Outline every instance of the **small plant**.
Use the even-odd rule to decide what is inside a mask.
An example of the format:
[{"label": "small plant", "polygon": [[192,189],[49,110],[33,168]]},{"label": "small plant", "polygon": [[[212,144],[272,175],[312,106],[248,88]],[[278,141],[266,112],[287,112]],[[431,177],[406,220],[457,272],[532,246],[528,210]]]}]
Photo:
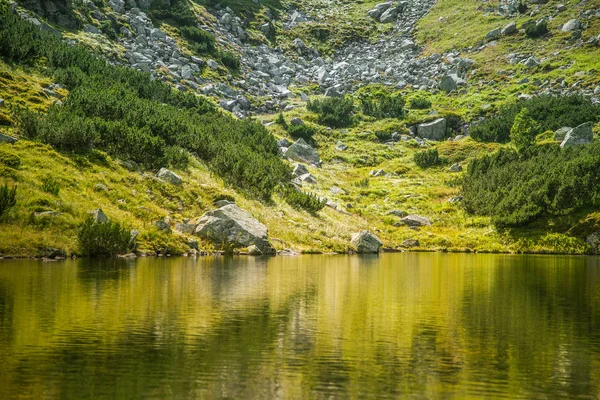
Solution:
[{"label": "small plant", "polygon": [[276,123],[282,127],[287,130],[288,129],[288,125],[283,114],[284,113],[279,113],[275,121],[275,123]]},{"label": "small plant", "polygon": [[314,143],[313,136],[316,132],[316,129],[312,126],[305,124],[301,125],[290,125],[287,130],[291,137],[295,139],[302,138],[308,143]]},{"label": "small plant", "polygon": [[391,140],[392,136],[390,132],[382,131],[376,131],[375,134],[379,141],[384,142]]},{"label": "small plant", "polygon": [[364,178],[356,182],[354,182],[354,186],[361,188],[368,188],[370,184],[370,182],[368,178]]},{"label": "small plant", "polygon": [[46,177],[42,179],[42,185],[41,187],[43,191],[52,194],[56,196],[58,196],[58,195],[60,191],[60,186],[57,180],[52,177]]},{"label": "small plant", "polygon": [[311,193],[305,193],[290,184],[281,185],[279,192],[288,204],[297,209],[302,209],[311,213],[315,213],[319,211],[324,207],[326,202],[322,199]]},{"label": "small plant", "polygon": [[119,223],[110,221],[102,222],[96,222],[92,216],[89,216],[82,225],[78,234],[78,243],[81,254],[89,256],[111,256],[124,253],[128,251],[131,237],[129,230],[121,226]]},{"label": "small plant", "polygon": [[525,32],[528,37],[533,38],[538,38],[544,35],[548,32],[547,25],[547,23],[545,19],[543,19],[536,23],[530,23],[525,26]]},{"label": "small plant", "polygon": [[0,151],[0,164],[13,169],[17,169],[21,166],[21,161],[20,157],[14,154],[1,150]]},{"label": "small plant", "polygon": [[413,109],[430,109],[432,105],[431,101],[425,98],[420,97],[416,97],[411,100],[410,104],[410,108]]},{"label": "small plant", "polygon": [[235,54],[230,52],[224,51],[218,53],[218,57],[225,66],[233,70],[239,70],[240,66],[240,62],[239,57]]},{"label": "small plant", "polygon": [[378,119],[391,118],[402,118],[405,113],[404,107],[405,103],[404,99],[398,94],[390,94],[385,92],[381,92],[376,95],[362,97],[360,100],[363,113]]},{"label": "small plant", "polygon": [[429,149],[415,153],[413,157],[414,162],[421,168],[428,168],[440,164],[440,160],[437,148]]},{"label": "small plant", "polygon": [[16,205],[16,198],[17,188],[16,186],[10,187],[6,184],[2,185],[4,186],[0,186],[0,217],[6,214],[8,210]]},{"label": "small plant", "polygon": [[521,0],[520,0],[518,6],[517,5],[517,9],[519,13],[520,14],[524,14],[527,12],[528,8],[527,3]]},{"label": "small plant", "polygon": [[308,101],[307,109],[318,114],[317,122],[322,125],[338,128],[350,126],[352,123],[352,116],[354,109],[354,104],[352,99],[348,97],[340,98],[329,97],[319,100]]},{"label": "small plant", "polygon": [[180,30],[181,35],[189,41],[192,48],[195,52],[200,54],[209,53],[214,53],[216,49],[215,44],[215,37],[210,33],[201,29],[197,28],[193,26],[182,26]]},{"label": "small plant", "polygon": [[523,108],[515,118],[513,125],[510,132],[510,137],[517,150],[521,151],[533,145],[536,141],[536,137],[540,132],[539,126],[533,118],[527,108]]}]

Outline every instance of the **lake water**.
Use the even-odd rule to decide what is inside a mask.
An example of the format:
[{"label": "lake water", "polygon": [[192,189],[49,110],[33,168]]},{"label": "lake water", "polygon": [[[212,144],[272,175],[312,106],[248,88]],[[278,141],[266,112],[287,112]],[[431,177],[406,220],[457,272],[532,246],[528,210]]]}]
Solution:
[{"label": "lake water", "polygon": [[123,399],[150,398],[160,399],[227,398],[232,399],[365,398],[600,398],[600,258],[584,257],[405,253],[374,256],[339,256],[179,258],[144,258],[135,260],[71,261],[50,263],[28,260],[0,261],[0,398]]}]

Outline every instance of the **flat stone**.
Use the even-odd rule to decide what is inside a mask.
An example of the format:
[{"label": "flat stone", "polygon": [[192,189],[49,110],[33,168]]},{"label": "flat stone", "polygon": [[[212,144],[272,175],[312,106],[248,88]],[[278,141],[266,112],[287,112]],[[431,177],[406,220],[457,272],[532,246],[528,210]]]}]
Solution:
[{"label": "flat stone", "polygon": [[377,236],[367,230],[363,230],[363,231],[352,234],[351,238],[351,242],[352,246],[356,249],[357,253],[378,253],[383,243]]}]

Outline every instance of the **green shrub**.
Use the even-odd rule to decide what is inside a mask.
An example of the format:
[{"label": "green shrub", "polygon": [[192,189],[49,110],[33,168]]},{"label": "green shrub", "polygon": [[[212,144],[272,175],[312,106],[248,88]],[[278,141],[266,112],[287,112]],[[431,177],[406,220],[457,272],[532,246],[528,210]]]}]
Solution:
[{"label": "green shrub", "polygon": [[223,51],[222,51],[218,53],[218,57],[223,64],[227,67],[233,70],[239,70],[240,66],[240,61],[239,57],[235,54],[231,52]]},{"label": "green shrub", "polygon": [[402,118],[405,113],[404,107],[406,103],[400,94],[391,94],[381,91],[376,94],[373,94],[369,96],[362,96],[360,100],[362,112],[366,115],[374,117],[378,119],[389,118]]},{"label": "green shrub", "polygon": [[590,207],[598,207],[600,203],[600,176],[597,172],[600,168],[600,142],[594,142],[588,145],[562,149],[556,144],[532,146],[519,153],[511,149],[502,149],[496,152],[471,161],[464,177],[462,186],[463,204],[468,211],[474,214],[491,216],[494,224],[499,227],[513,227],[526,224],[544,215],[566,215]]},{"label": "green shrub", "polygon": [[275,121],[275,122],[283,128],[287,130],[288,128],[288,123],[287,123],[283,114],[284,113],[279,113]]},{"label": "green shrub", "polygon": [[368,188],[370,184],[369,178],[365,178],[358,181],[354,182],[354,186],[361,188]]},{"label": "green shrub", "polygon": [[414,162],[421,168],[427,168],[432,167],[437,165],[441,163],[439,156],[437,148],[432,148],[422,151],[416,152],[413,157]]},{"label": "green shrub", "polygon": [[314,143],[313,135],[316,133],[316,128],[312,126],[305,124],[300,125],[289,125],[287,131],[292,138],[297,139],[301,138],[305,140],[308,144]]},{"label": "green shrub", "polygon": [[311,193],[305,193],[290,184],[285,184],[280,187],[279,191],[284,200],[293,207],[298,209],[302,209],[311,213],[315,213],[319,211],[324,207],[326,202],[315,195]]},{"label": "green shrub", "polygon": [[390,141],[392,136],[390,132],[384,131],[377,131],[376,130],[375,135],[379,141],[384,142]]},{"label": "green shrub", "polygon": [[208,32],[193,26],[184,26],[179,28],[181,35],[189,41],[192,48],[196,53],[201,54],[206,54],[204,53],[212,54],[216,51],[215,40],[214,35]]},{"label": "green shrub", "polygon": [[125,253],[129,250],[129,246],[131,237],[129,230],[121,226],[119,223],[110,221],[104,222],[95,222],[92,216],[89,216],[84,222],[79,231],[78,236],[78,244],[80,252],[84,255],[89,256],[112,256]]},{"label": "green shrub", "polygon": [[60,191],[60,185],[58,181],[52,177],[49,176],[42,179],[42,185],[41,187],[44,192],[50,193],[56,196],[58,196],[58,195]]},{"label": "green shrub", "polygon": [[172,0],[169,2],[154,1],[152,4],[152,9],[148,11],[150,17],[155,20],[161,20],[169,22],[177,26],[194,26],[197,22],[196,17],[190,7],[188,1],[184,0]]},{"label": "green shrub", "polygon": [[314,100],[307,103],[307,110],[314,112],[318,115],[317,122],[322,125],[338,128],[350,126],[352,123],[352,116],[354,109],[353,99],[346,97],[342,98],[328,97],[327,98]]},{"label": "green shrub", "polygon": [[430,109],[432,105],[431,101],[425,98],[417,97],[411,100],[410,104],[410,108],[413,109]]},{"label": "green shrub", "polygon": [[20,157],[14,154],[5,151],[0,149],[0,164],[13,169],[17,169],[21,166],[21,161]]},{"label": "green shrub", "polygon": [[544,35],[548,32],[547,25],[545,18],[538,23],[534,23],[536,22],[532,21],[529,23],[525,24],[525,32],[528,37],[532,38],[536,38],[540,37]]},{"label": "green shrub", "polygon": [[545,95],[534,97],[528,100],[524,100],[502,107],[496,116],[487,119],[471,127],[469,133],[475,140],[487,142],[496,142],[503,143],[508,141],[510,137],[510,132],[516,116],[523,108],[527,108],[532,116],[538,124],[541,131],[554,131],[564,126],[574,127],[589,121],[596,122],[600,120],[600,106],[581,96],[568,96],[558,97]]},{"label": "green shrub", "polygon": [[8,210],[16,205],[16,198],[17,188],[16,186],[10,187],[6,184],[2,185],[4,186],[0,186],[0,218],[8,212]]},{"label": "green shrub", "polygon": [[103,33],[107,35],[110,39],[115,40],[119,37],[118,36],[113,25],[110,21],[102,21],[100,24],[100,28]]},{"label": "green shrub", "polygon": [[535,144],[536,137],[540,132],[539,126],[533,118],[527,108],[523,108],[515,118],[510,133],[511,140],[519,151],[523,150]]}]

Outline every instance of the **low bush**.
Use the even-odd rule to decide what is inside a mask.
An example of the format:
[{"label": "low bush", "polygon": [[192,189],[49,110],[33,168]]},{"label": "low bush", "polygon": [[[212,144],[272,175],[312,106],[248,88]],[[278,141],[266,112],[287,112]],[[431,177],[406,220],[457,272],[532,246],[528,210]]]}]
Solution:
[{"label": "low bush", "polygon": [[288,128],[288,124],[284,117],[283,113],[279,113],[275,121],[275,123],[279,125],[283,128],[287,130]]},{"label": "low bush", "polygon": [[17,188],[16,186],[10,187],[6,184],[2,185],[4,186],[0,186],[0,218],[7,213],[10,209],[16,205],[16,198]]},{"label": "low bush", "polygon": [[301,138],[305,140],[308,144],[314,144],[313,136],[316,132],[316,128],[312,126],[305,124],[300,125],[289,125],[287,131],[292,138],[297,139]]},{"label": "low bush", "polygon": [[96,222],[92,216],[89,216],[84,222],[79,231],[78,236],[78,244],[80,252],[84,255],[89,256],[112,256],[125,253],[129,250],[129,246],[131,237],[129,230],[121,226],[119,223],[110,221],[104,222]]},{"label": "low bush", "polygon": [[554,131],[564,126],[574,127],[589,121],[596,122],[600,120],[600,106],[581,96],[564,96],[560,97],[545,95],[534,97],[528,100],[524,100],[502,107],[496,115],[472,126],[469,130],[469,134],[476,140],[486,142],[496,142],[503,143],[508,141],[510,137],[510,132],[516,116],[523,108],[527,108],[532,116],[538,124],[541,131]]},{"label": "low bush", "polygon": [[505,148],[493,153],[471,161],[464,177],[462,186],[463,204],[468,211],[474,214],[491,216],[494,224],[499,227],[514,227],[529,223],[544,215],[566,215],[590,207],[598,207],[600,203],[600,176],[597,172],[600,168],[600,142],[594,142],[588,145],[562,149],[556,144],[532,146],[520,152]]},{"label": "low bush", "polygon": [[510,133],[510,137],[512,142],[519,151],[526,149],[536,143],[536,137],[540,132],[539,126],[533,118],[527,108],[523,108],[515,118]]},{"label": "low bush", "polygon": [[378,119],[389,118],[402,118],[405,113],[404,107],[406,103],[400,94],[392,94],[382,91],[380,91],[369,96],[362,96],[360,100],[362,112],[366,115],[374,117]]},{"label": "low bush", "polygon": [[43,191],[52,194],[56,196],[58,196],[58,195],[60,191],[60,185],[57,180],[52,177],[49,177],[49,176],[42,179],[42,185],[41,187]]},{"label": "low bush", "polygon": [[440,164],[441,160],[440,160],[437,148],[432,148],[422,151],[416,152],[413,157],[414,162],[421,168],[427,168],[435,166]]},{"label": "low bush", "polygon": [[341,98],[331,97],[327,97],[327,98],[314,100],[307,102],[307,110],[314,112],[318,115],[317,122],[322,125],[336,128],[347,127],[352,124],[352,115],[354,111],[354,104],[352,99],[348,97]]},{"label": "low bush", "polygon": [[417,97],[411,100],[410,104],[410,108],[413,109],[430,109],[432,105],[431,101],[425,98]]},{"label": "low bush", "polygon": [[225,51],[220,51],[217,56],[222,63],[227,67],[233,70],[239,70],[240,66],[240,61],[239,56],[231,52]]},{"label": "low bush", "polygon": [[380,142],[386,142],[392,139],[392,134],[389,132],[385,131],[377,131],[376,130],[375,135]]},{"label": "low bush", "polygon": [[530,21],[530,23],[525,24],[525,32],[528,37],[533,38],[538,38],[544,35],[548,32],[546,19],[544,19],[538,22]]},{"label": "low bush", "polygon": [[0,164],[13,169],[17,169],[21,166],[21,161],[20,157],[16,155],[6,151],[0,149]]},{"label": "low bush", "polygon": [[287,184],[280,187],[279,191],[284,200],[293,207],[297,209],[301,209],[311,213],[315,213],[321,210],[325,205],[325,200],[321,199],[317,196],[311,193],[306,193],[298,189],[294,186],[290,184]]},{"label": "low bush", "polygon": [[179,28],[181,35],[189,41],[193,51],[199,54],[211,54],[216,51],[215,40],[214,35],[208,32],[193,26],[184,26]]}]

